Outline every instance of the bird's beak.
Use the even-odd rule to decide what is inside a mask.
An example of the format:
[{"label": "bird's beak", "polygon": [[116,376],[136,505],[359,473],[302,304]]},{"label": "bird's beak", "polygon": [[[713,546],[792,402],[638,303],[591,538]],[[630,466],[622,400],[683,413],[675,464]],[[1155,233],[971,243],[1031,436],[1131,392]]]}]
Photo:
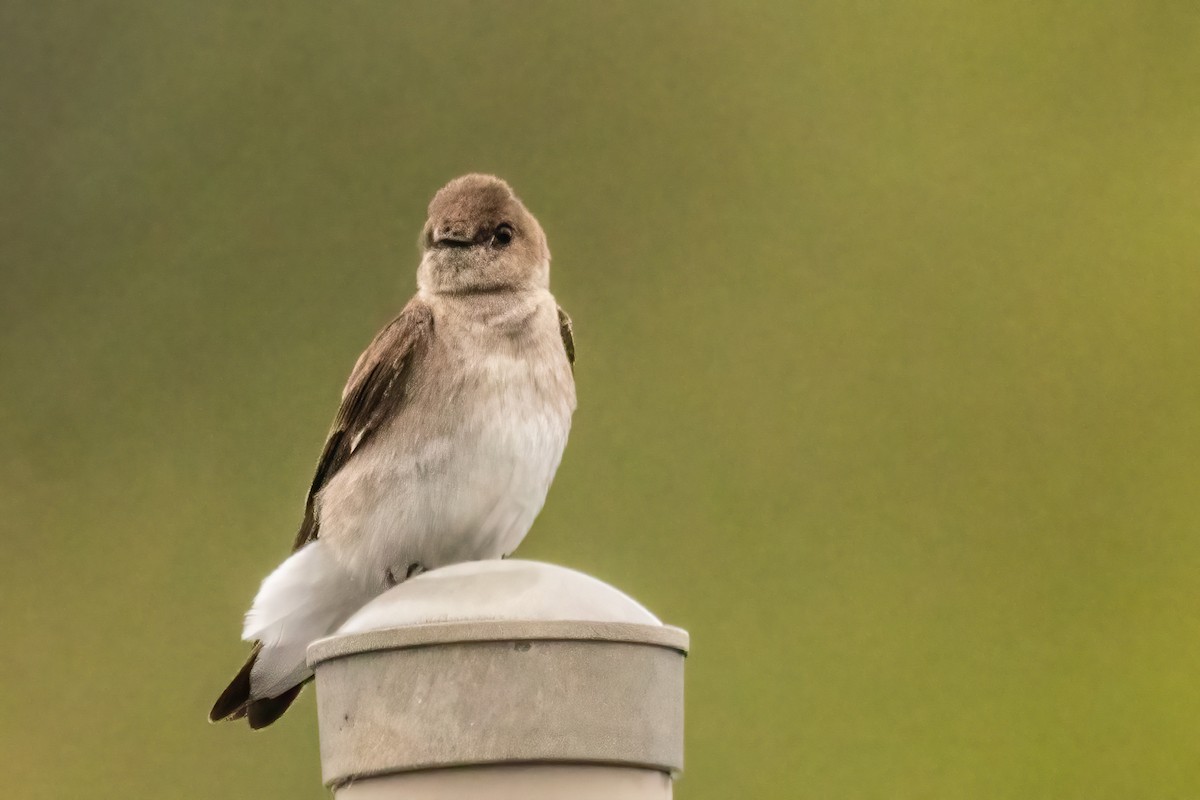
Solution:
[{"label": "bird's beak", "polygon": [[432,240],[434,247],[468,247],[476,243],[475,238],[468,231],[465,226],[449,224],[437,226],[434,230]]}]

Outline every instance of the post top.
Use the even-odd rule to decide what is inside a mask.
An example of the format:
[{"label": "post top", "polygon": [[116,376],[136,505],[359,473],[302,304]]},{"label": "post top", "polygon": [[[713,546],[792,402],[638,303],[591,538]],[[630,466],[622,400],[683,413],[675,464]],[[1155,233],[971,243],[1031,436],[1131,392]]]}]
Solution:
[{"label": "post top", "polygon": [[604,582],[578,571],[546,563],[511,559],[468,562],[447,566],[421,574],[390,589],[363,606],[338,629],[337,636],[408,626],[436,623],[475,621],[576,621],[633,623],[644,625],[661,625],[660,620],[629,596]]},{"label": "post top", "polygon": [[[677,776],[683,765],[683,663],[690,645],[686,631],[662,624],[653,614],[616,588],[575,570],[539,562],[497,560],[456,564],[421,574],[384,592],[349,618],[333,636],[311,643],[306,656],[317,677],[323,776],[335,790],[387,775],[493,765],[609,766]],[[658,779],[651,794],[640,792],[629,797],[661,797],[670,780]]]}]

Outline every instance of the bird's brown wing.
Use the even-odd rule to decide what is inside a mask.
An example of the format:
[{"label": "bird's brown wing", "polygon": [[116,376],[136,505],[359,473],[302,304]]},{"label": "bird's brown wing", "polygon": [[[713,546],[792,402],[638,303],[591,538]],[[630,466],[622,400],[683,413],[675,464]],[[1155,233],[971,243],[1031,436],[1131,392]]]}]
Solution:
[{"label": "bird's brown wing", "polygon": [[[428,346],[433,332],[433,316],[427,305],[414,299],[395,320],[382,330],[358,360],[344,390],[341,404],[320,458],[306,502],[304,518],[294,542],[296,551],[319,537],[319,527],[315,506],[318,493],[381,425],[401,410],[411,389],[413,368]],[[251,698],[251,672],[263,645],[255,641],[251,654],[241,670],[214,704],[209,717],[211,721],[247,718],[252,729],[262,728],[276,721],[295,700],[305,682],[297,684],[274,698]]]},{"label": "bird's brown wing", "polygon": [[390,419],[403,405],[409,391],[412,368],[428,345],[433,329],[433,317],[429,306],[414,298],[399,316],[381,331],[359,359],[347,383],[340,406],[324,447],[307,497],[304,518],[292,547],[297,550],[318,538],[319,530],[315,504],[319,492],[386,420]]},{"label": "bird's brown wing", "polygon": [[565,350],[573,371],[575,360],[575,349],[573,335],[573,328],[571,319],[567,313],[559,306],[557,310],[560,327],[560,332]]}]

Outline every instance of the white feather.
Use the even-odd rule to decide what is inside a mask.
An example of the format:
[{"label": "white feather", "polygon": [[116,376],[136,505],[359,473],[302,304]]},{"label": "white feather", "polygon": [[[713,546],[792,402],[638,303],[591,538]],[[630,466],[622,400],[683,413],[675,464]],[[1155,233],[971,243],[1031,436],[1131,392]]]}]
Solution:
[{"label": "white feather", "polygon": [[305,661],[305,652],[310,643],[332,631],[371,597],[329,554],[327,548],[318,540],[297,551],[265,579],[246,617],[242,636],[245,641],[262,641],[262,647],[251,674],[252,696],[256,698],[274,697],[311,675]]}]

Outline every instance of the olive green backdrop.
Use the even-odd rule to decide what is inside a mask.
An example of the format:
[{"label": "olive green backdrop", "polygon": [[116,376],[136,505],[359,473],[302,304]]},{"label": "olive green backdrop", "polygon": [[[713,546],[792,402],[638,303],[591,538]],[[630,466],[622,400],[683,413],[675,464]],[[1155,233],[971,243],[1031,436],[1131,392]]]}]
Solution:
[{"label": "olive green backdrop", "polygon": [[569,449],[545,510],[518,555],[576,566],[617,584],[693,635],[683,798],[1200,798],[1200,363],[1200,11],[1194,2],[822,2],[802,3],[0,3],[0,366],[0,622],[0,761],[6,786],[24,798],[321,798],[312,692],[279,725],[262,733],[204,722],[210,702],[243,658],[239,621],[260,580],[287,552],[317,452],[353,358],[412,291],[424,205],[443,181],[469,170],[493,171],[509,179],[546,226],[554,256],[554,290],[577,324],[579,407]]}]

